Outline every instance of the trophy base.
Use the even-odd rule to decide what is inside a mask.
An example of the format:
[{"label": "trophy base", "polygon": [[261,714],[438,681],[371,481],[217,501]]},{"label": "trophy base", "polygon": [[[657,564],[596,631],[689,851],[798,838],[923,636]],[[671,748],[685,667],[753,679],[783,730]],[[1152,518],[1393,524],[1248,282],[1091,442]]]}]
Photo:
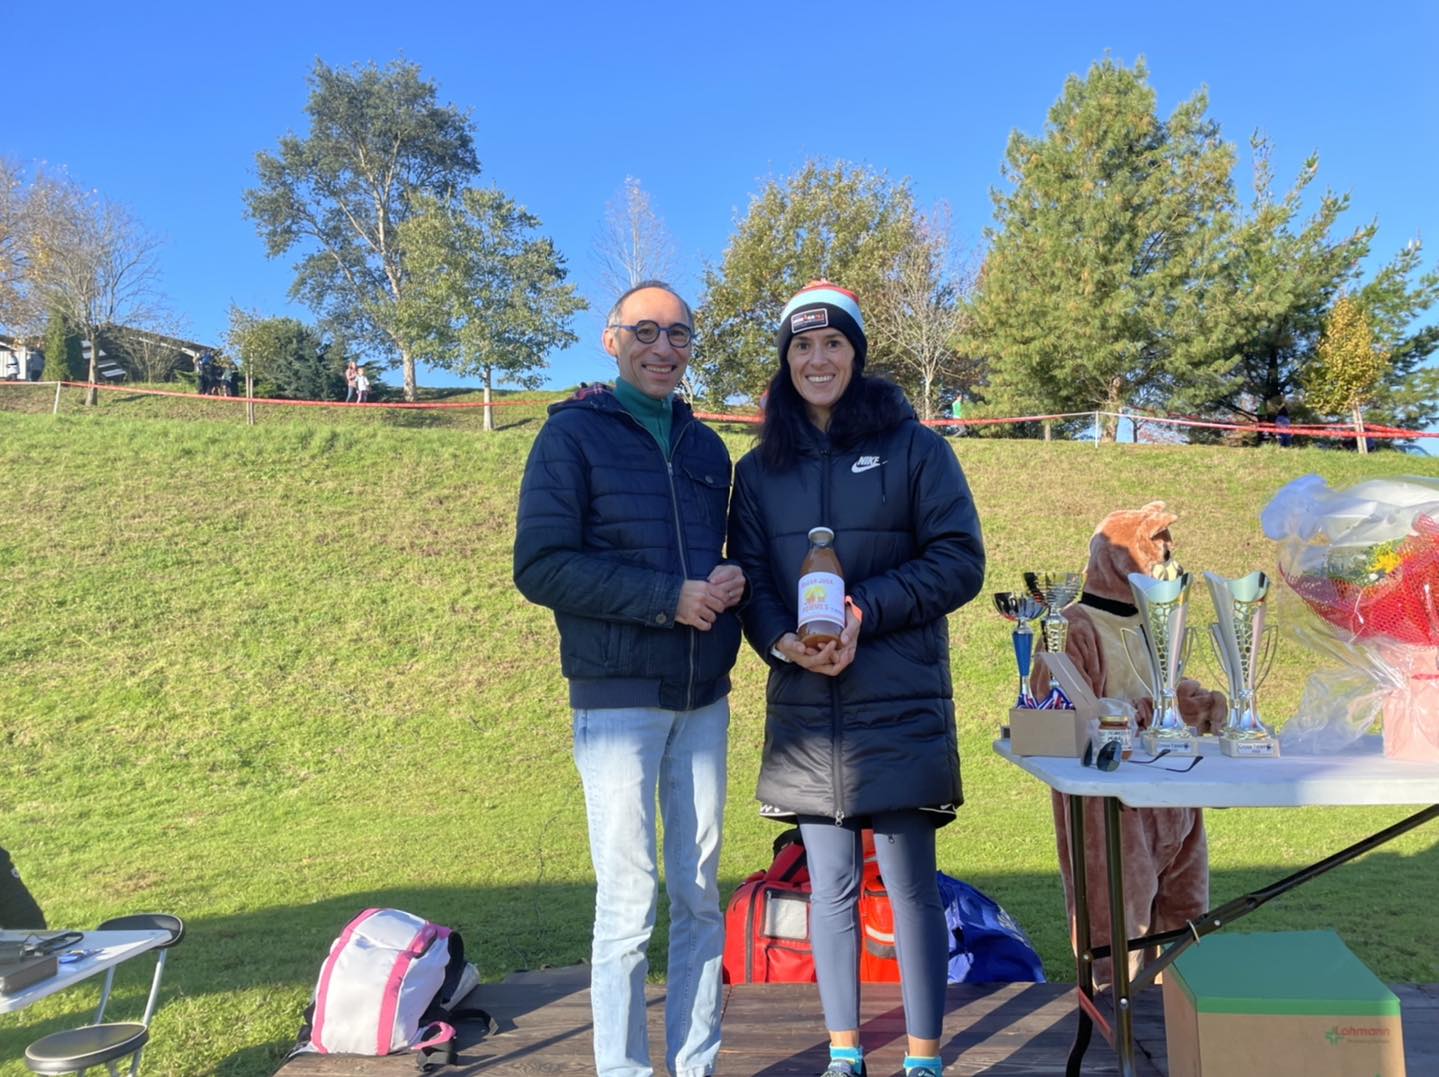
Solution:
[{"label": "trophy base", "polygon": [[1199,739],[1197,735],[1187,732],[1164,734],[1150,728],[1140,735],[1141,746],[1153,757],[1163,750],[1170,756],[1177,757],[1199,756]]},{"label": "trophy base", "polygon": [[1281,755],[1278,741],[1268,736],[1231,737],[1221,734],[1218,738],[1222,753],[1227,756],[1237,758],[1277,758]]}]

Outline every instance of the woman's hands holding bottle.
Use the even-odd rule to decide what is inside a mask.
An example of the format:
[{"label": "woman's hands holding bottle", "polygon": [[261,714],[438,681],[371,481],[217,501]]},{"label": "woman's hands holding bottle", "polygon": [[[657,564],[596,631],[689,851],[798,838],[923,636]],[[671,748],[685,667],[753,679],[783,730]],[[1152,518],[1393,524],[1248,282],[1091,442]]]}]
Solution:
[{"label": "woman's hands holding bottle", "polygon": [[796,664],[809,671],[835,677],[851,664],[855,657],[860,627],[860,622],[852,606],[847,605],[845,624],[838,641],[831,640],[818,647],[806,646],[793,631],[784,635],[775,644],[776,649]]}]

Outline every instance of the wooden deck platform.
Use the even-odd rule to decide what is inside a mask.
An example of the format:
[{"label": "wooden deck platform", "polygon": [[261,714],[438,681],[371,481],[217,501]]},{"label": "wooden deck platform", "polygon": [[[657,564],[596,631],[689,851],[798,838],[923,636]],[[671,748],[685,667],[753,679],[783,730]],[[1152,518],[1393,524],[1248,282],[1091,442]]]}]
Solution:
[{"label": "wooden deck platform", "polygon": [[[481,985],[477,1000],[495,1019],[499,1029],[488,1037],[476,1026],[460,1026],[460,1064],[443,1072],[453,1076],[593,1075],[587,966],[516,974],[502,983]],[[943,1056],[951,1073],[989,1077],[1052,1077],[1063,1072],[1075,1025],[1072,984],[953,985],[949,990]],[[828,1061],[818,995],[813,985],[748,985],[727,988],[723,1045],[717,1067],[718,1077],[816,1077]],[[905,1047],[902,1006],[898,987],[866,985],[863,992],[862,1031],[871,1077],[897,1076]],[[1410,1077],[1439,1073],[1439,985],[1392,985],[1403,1006],[1405,1046]],[[275,1077],[386,1077],[415,1072],[413,1060],[402,1057],[376,1059],[307,1055],[286,1063]],[[1137,999],[1135,1022],[1141,1077],[1167,1077],[1161,995],[1156,988]],[[648,991],[651,1041],[658,1074],[663,1074],[663,986]],[[1118,1074],[1113,1051],[1097,1035],[1084,1062],[1085,1077]]]}]

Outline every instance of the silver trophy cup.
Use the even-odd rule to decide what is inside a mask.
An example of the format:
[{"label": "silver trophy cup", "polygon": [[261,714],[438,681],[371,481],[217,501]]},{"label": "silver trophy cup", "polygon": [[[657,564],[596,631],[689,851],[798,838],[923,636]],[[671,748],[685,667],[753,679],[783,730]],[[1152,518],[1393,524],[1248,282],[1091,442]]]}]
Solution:
[{"label": "silver trophy cup", "polygon": [[1020,708],[1033,708],[1037,706],[1030,685],[1034,638],[1034,633],[1029,623],[1039,617],[1044,611],[1043,605],[1029,596],[1014,592],[995,592],[993,597],[996,610],[1008,620],[1017,624],[1011,635],[1019,677],[1019,691],[1016,706]]},{"label": "silver trophy cup", "polygon": [[1229,579],[1210,572],[1204,574],[1210,591],[1217,619],[1208,627],[1215,654],[1227,684],[1229,703],[1228,719],[1219,739],[1225,755],[1273,757],[1278,755],[1278,741],[1260,719],[1255,696],[1273,660],[1277,637],[1265,628],[1265,616],[1270,580],[1264,572],[1256,571],[1242,578]]},{"label": "silver trophy cup", "polygon": [[1139,615],[1148,673],[1134,670],[1150,687],[1154,705],[1153,721],[1141,737],[1142,745],[1152,754],[1164,749],[1174,756],[1197,755],[1199,741],[1195,729],[1184,722],[1178,711],[1177,691],[1188,655],[1190,637],[1186,628],[1187,606],[1191,574],[1180,571],[1171,579],[1159,579],[1138,573],[1129,573],[1128,579]]},{"label": "silver trophy cup", "polygon": [[1083,572],[1056,573],[1025,572],[1023,576],[1026,588],[1033,599],[1042,604],[1046,614],[1041,625],[1047,651],[1054,654],[1063,654],[1067,644],[1068,622],[1063,618],[1061,611],[1075,602],[1083,591],[1085,576]]}]

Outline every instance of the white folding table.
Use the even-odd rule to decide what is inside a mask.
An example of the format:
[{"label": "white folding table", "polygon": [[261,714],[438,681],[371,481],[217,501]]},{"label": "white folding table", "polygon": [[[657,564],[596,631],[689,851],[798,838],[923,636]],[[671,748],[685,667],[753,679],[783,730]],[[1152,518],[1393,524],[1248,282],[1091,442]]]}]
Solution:
[{"label": "white folding table", "polygon": [[[11,994],[0,993],[0,1013],[14,1012],[165,943],[171,937],[166,931],[89,931],[67,951],[82,954],[78,959],[59,962],[55,974]],[[55,931],[38,931],[0,930],[0,941],[21,941],[34,937],[43,938],[61,934]]]},{"label": "white folding table", "polygon": [[[1344,753],[1242,759],[1223,756],[1214,737],[1202,738],[1200,761],[1183,774],[1162,768],[1188,766],[1188,759],[1166,757],[1151,765],[1122,764],[1112,773],[1084,766],[1079,759],[1014,755],[1008,740],[995,741],[994,751],[1061,793],[1070,795],[1071,862],[1074,878],[1078,1027],[1066,1070],[1067,1077],[1076,1077],[1096,1025],[1119,1054],[1121,1075],[1135,1074],[1131,1003],[1132,991],[1147,985],[1189,945],[1287,891],[1439,816],[1439,764],[1406,763],[1384,757],[1379,737],[1365,737]],[[1128,940],[1124,917],[1122,849],[1119,822],[1120,808],[1358,806],[1428,804],[1424,810],[1269,886],[1216,907],[1182,929]],[[1091,947],[1085,868],[1083,796],[1103,798],[1110,898],[1110,947]],[[1163,945],[1159,957],[1142,968],[1131,984],[1127,959],[1112,960],[1113,1022],[1096,1003],[1092,962],[1108,956],[1121,938],[1129,951]],[[1136,749],[1136,758],[1149,756]]]}]

